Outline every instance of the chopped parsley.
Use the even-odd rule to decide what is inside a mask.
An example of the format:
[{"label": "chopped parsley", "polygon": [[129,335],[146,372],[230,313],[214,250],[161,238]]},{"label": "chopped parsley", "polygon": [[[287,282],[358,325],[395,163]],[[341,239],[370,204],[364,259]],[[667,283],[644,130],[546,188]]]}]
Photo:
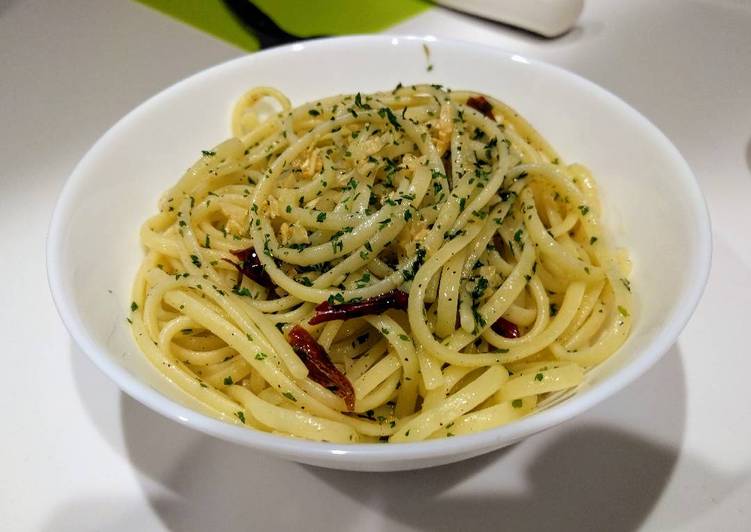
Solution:
[{"label": "chopped parsley", "polygon": [[387,118],[391,125],[397,130],[401,130],[402,128],[398,121],[396,117],[393,113],[390,108],[384,107],[378,110],[378,114],[383,118]]},{"label": "chopped parsley", "polygon": [[365,272],[361,278],[356,281],[356,288],[358,289],[363,288],[368,285],[371,279],[371,276],[369,272]]},{"label": "chopped parsley", "polygon": [[416,250],[416,256],[414,261],[411,267],[406,268],[401,272],[405,282],[413,280],[417,272],[422,266],[425,260],[426,254],[426,249],[418,244]]},{"label": "chopped parsley", "polygon": [[354,102],[356,107],[363,109],[371,109],[370,105],[362,102],[362,98],[360,93],[358,92],[355,97],[355,98]]},{"label": "chopped parsley", "polygon": [[329,304],[333,305],[339,303],[343,303],[345,302],[344,297],[341,293],[337,293],[329,296],[327,300]]},{"label": "chopped parsley", "polygon": [[247,287],[238,287],[236,286],[232,288],[233,293],[234,293],[240,296],[248,297],[252,297],[252,293],[250,291]]},{"label": "chopped parsley", "polygon": [[474,300],[481,298],[488,286],[488,280],[484,277],[479,277],[476,282],[474,287],[472,290],[471,295]]}]

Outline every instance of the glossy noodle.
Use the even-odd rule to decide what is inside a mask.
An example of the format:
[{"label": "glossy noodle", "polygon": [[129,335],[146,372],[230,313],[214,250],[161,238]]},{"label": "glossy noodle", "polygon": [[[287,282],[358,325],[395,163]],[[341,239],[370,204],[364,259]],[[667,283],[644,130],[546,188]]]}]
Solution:
[{"label": "glossy noodle", "polygon": [[424,85],[371,94],[335,96],[295,107],[275,88],[253,88],[234,107],[231,138],[206,152],[159,201],[159,212],[140,229],[146,254],[135,281],[130,317],[136,341],[152,363],[170,380],[227,422],[281,435],[330,442],[409,442],[472,433],[514,421],[566,396],[582,382],[588,369],[609,357],[626,339],[632,322],[628,256],[612,245],[600,222],[602,213],[595,183],[585,166],[566,163],[516,111],[491,96]]}]

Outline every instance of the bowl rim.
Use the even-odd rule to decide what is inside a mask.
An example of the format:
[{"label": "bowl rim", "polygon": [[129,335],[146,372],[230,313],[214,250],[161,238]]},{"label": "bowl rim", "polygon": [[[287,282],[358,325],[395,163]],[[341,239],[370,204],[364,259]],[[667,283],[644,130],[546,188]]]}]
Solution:
[{"label": "bowl rim", "polygon": [[[495,47],[466,41],[428,36],[380,34],[314,39],[241,56],[197,72],[173,84],[147,99],[122,117],[101,136],[77,164],[62,189],[50,221],[46,249],[48,282],[54,303],[63,322],[75,342],[94,364],[132,398],[173,421],[219,438],[287,458],[333,464],[337,456],[366,460],[372,465],[409,460],[478,454],[518,440],[577,416],[625,387],[651,367],[675,342],[699,303],[708,279],[712,254],[712,239],[709,212],[695,175],[679,151],[659,129],[635,109],[609,91],[579,75],[558,66]],[[637,121],[679,170],[674,178],[683,180],[683,187],[695,213],[693,229],[698,251],[689,264],[688,289],[681,294],[671,316],[651,342],[634,361],[621,368],[599,385],[585,390],[548,409],[505,425],[469,435],[419,442],[383,445],[379,443],[333,444],[288,438],[229,424],[186,407],[163,395],[113,361],[88,334],[69,297],[61,264],[64,253],[65,228],[79,191],[86,183],[87,169],[118,131],[174,92],[212,72],[246,62],[252,64],[258,56],[282,56],[304,48],[314,52],[319,49],[346,48],[351,45],[381,45],[394,43],[394,39],[461,48],[469,53],[483,52],[496,59],[520,61],[539,69],[548,70],[602,97]]]}]

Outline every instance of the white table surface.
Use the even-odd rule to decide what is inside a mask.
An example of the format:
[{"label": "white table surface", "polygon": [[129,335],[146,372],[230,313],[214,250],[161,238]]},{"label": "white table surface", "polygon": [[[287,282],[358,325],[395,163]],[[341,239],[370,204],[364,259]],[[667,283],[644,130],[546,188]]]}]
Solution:
[{"label": "white table surface", "polygon": [[680,339],[659,364],[629,388],[574,421],[479,459],[425,471],[369,475],[330,471],[278,461],[189,430],[158,416],[120,392],[72,343],[54,309],[46,282],[44,248],[51,210],[70,171],[93,142],[123,114],[154,93],[203,68],[240,55],[242,51],[132,2],[0,0],[0,214],[2,297],[0,328],[4,366],[0,402],[4,419],[0,439],[0,530],[309,530],[610,530],[751,530],[751,401],[748,394],[751,358],[748,340],[751,286],[751,2],[742,0],[589,0],[576,30],[553,41],[437,8],[397,26],[393,32],[448,36],[492,44],[563,66],[607,88],[640,110],[672,139],[695,170],[708,202],[714,225],[713,269],[703,301]]}]

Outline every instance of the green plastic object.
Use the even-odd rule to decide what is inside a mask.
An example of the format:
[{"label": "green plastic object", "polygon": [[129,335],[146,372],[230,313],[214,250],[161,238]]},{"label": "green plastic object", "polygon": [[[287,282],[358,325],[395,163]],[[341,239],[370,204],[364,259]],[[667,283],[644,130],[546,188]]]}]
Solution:
[{"label": "green plastic object", "polygon": [[[279,28],[296,37],[303,38],[314,36],[370,33],[380,31],[430,8],[430,3],[424,0],[253,0],[253,4],[270,18]],[[224,0],[135,0],[248,51],[254,51],[260,49],[260,43],[246,22],[241,21]]]}]

